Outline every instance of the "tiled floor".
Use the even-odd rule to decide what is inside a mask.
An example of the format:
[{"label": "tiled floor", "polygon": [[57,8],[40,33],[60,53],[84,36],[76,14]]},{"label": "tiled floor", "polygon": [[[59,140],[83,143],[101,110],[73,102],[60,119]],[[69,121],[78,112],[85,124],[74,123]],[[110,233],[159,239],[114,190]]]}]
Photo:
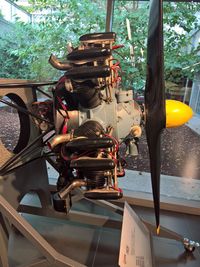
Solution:
[{"label": "tiled floor", "polygon": [[[120,230],[91,226],[78,223],[74,223],[56,219],[42,217],[30,215],[24,215],[29,222],[41,233],[52,246],[65,255],[73,259],[90,267],[114,267],[118,266],[118,259],[120,240]],[[198,249],[195,250],[193,254],[186,253],[181,243],[171,240],[159,238],[153,238],[155,261],[155,267],[200,267],[200,255]],[[181,214],[177,214],[169,212],[161,212],[161,224],[166,227],[196,241],[200,241],[200,217]],[[16,267],[20,264],[27,264],[30,260],[41,256],[35,248],[20,235],[13,232],[10,238],[9,246],[10,262],[10,267]],[[113,213],[109,212],[102,208],[88,202],[84,200],[79,203],[75,204],[74,209],[84,211],[111,216],[113,219]],[[154,222],[154,214],[153,209],[137,207],[133,207],[136,213],[144,219]],[[115,218],[121,218],[117,215],[114,215]]]}]

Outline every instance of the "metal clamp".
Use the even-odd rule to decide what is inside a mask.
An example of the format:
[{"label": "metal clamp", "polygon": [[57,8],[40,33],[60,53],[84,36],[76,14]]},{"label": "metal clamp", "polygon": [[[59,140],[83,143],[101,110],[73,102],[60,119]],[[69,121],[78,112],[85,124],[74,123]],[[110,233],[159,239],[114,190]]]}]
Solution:
[{"label": "metal clamp", "polygon": [[186,251],[191,252],[193,252],[195,249],[196,248],[200,247],[200,243],[187,239],[189,238],[184,238],[183,240],[183,244]]}]

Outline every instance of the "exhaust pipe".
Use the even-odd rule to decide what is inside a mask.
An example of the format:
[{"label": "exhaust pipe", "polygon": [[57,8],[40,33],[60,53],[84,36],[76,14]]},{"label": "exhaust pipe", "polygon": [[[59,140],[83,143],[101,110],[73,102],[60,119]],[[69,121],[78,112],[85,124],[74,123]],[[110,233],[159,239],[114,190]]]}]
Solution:
[{"label": "exhaust pipe", "polygon": [[60,134],[62,135],[58,135],[54,137],[52,141],[48,143],[49,148],[53,150],[57,145],[62,143],[70,141],[72,139],[72,135],[70,134]]},{"label": "exhaust pipe", "polygon": [[67,70],[71,68],[72,66],[68,63],[60,62],[55,55],[51,54],[50,58],[49,59],[49,63],[55,68],[59,70]]},{"label": "exhaust pipe", "polygon": [[79,187],[84,186],[88,185],[87,184],[87,182],[83,180],[77,179],[78,180],[74,180],[71,184],[64,187],[58,194],[61,199],[65,199],[72,190]]}]

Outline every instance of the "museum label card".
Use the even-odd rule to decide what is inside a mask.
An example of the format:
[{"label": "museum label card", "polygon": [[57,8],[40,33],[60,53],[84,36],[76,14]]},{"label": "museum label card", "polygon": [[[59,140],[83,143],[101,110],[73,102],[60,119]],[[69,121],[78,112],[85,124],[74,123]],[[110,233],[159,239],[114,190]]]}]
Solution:
[{"label": "museum label card", "polygon": [[151,239],[149,231],[137,215],[129,205],[125,201],[123,220],[121,236],[120,250],[119,261],[119,266],[122,267],[152,267],[152,266]]}]

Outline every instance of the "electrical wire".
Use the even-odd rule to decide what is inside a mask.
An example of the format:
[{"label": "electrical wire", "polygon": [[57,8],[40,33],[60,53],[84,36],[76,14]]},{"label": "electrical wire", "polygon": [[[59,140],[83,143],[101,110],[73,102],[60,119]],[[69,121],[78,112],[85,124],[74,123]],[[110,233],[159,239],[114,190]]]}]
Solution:
[{"label": "electrical wire", "polygon": [[116,147],[116,151],[114,152],[118,152],[119,148],[119,144],[118,140],[114,137],[107,134],[104,134],[104,136],[111,138],[114,142]]}]

